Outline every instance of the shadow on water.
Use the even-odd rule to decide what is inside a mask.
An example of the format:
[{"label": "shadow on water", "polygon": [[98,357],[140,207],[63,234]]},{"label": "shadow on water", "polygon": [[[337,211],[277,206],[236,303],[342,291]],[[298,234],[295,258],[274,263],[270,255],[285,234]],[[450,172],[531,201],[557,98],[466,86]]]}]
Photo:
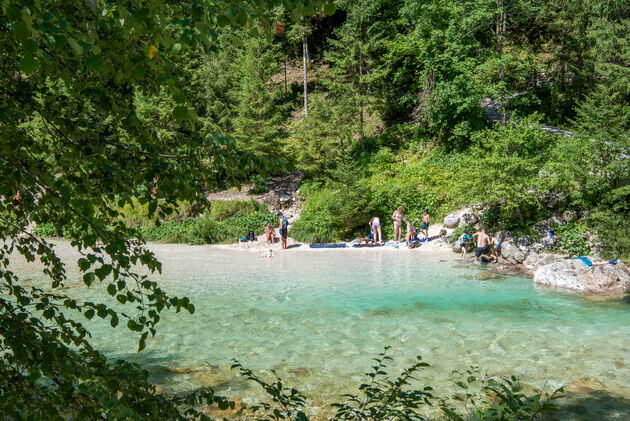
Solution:
[{"label": "shadow on water", "polygon": [[557,401],[559,410],[545,418],[550,421],[586,421],[599,420],[604,421],[611,420],[626,420],[630,419],[630,399],[613,395],[603,390],[590,390],[584,393],[576,394],[567,393],[565,397]]}]

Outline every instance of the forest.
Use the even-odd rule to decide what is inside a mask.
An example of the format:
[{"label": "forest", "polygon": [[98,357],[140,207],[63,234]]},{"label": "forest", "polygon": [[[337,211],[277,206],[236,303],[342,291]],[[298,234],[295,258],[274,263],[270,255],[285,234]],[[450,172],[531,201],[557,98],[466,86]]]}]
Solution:
[{"label": "forest", "polygon": [[[155,337],[161,311],[196,311],[188,298],[168,295],[151,277],[162,265],[146,246],[147,232],[128,221],[128,209],[144,209],[142,217],[155,225],[180,213],[206,242],[225,241],[214,225],[198,216],[210,205],[204,193],[247,184],[262,192],[271,176],[298,168],[305,175],[299,192],[304,198],[301,217],[291,228],[291,235],[302,242],[342,241],[363,232],[371,215],[388,216],[398,204],[413,218],[425,207],[436,219],[465,205],[484,209],[482,223],[489,228],[529,234],[535,222],[570,211],[575,217],[567,229],[579,237],[595,232],[606,256],[630,257],[630,132],[630,3],[622,0],[565,1],[515,0],[202,1],[0,0],[0,350],[0,414],[7,419],[208,419],[198,406],[203,403],[227,409],[235,405],[206,388],[182,397],[159,393],[141,368],[123,360],[112,362],[90,345],[90,333],[80,320],[99,318],[137,333],[139,352],[150,334]],[[337,419],[414,418],[429,389],[400,395],[400,384],[383,382],[369,389],[364,413],[342,405]],[[84,285],[101,285],[126,311],[102,303],[73,299],[64,288],[70,276],[47,236],[64,235],[81,256],[76,263]],[[514,417],[539,413],[549,402],[524,396],[514,378],[503,384],[491,383],[488,390],[510,387],[505,402],[483,402],[478,414],[516,410]],[[306,419],[300,395],[243,371],[262,385],[287,412],[271,412],[268,419]],[[16,256],[41,265],[51,288],[40,289],[25,282],[10,266]],[[246,223],[262,225],[270,216],[253,204]],[[443,412],[451,419],[463,419],[445,402]],[[215,209],[215,214],[233,215],[231,210]],[[405,376],[425,366],[417,362]],[[385,227],[385,238],[391,238],[391,227]]]},{"label": "forest", "polygon": [[628,156],[630,117],[630,46],[628,40],[630,6],[622,1],[569,2],[515,1],[368,1],[338,2],[334,14],[295,19],[286,10],[277,9],[273,36],[261,37],[246,28],[226,28],[219,32],[215,51],[209,54],[183,50],[177,58],[185,72],[184,94],[192,101],[186,110],[199,118],[193,123],[180,123],[170,117],[181,109],[164,91],[156,96],[134,95],[139,119],[165,141],[175,142],[193,132],[202,136],[222,136],[234,142],[236,150],[263,162],[265,172],[251,166],[238,176],[238,182],[262,186],[274,172],[273,161],[283,169],[299,168],[306,176],[300,191],[306,199],[302,215],[291,232],[300,241],[321,242],[344,240],[363,233],[371,215],[387,216],[400,204],[416,220],[424,207],[438,218],[465,205],[481,204],[488,228],[530,233],[534,223],[569,210],[578,215],[568,229],[579,234],[595,231],[609,256],[628,256],[630,232],[623,222],[630,209]]}]

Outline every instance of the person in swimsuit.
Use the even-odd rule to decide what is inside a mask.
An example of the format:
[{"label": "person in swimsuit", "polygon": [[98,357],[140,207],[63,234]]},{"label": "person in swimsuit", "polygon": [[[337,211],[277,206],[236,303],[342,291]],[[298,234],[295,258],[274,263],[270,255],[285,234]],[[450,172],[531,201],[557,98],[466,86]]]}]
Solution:
[{"label": "person in swimsuit", "polygon": [[374,234],[373,239],[374,244],[381,244],[382,242],[382,233],[381,229],[380,220],[378,217],[372,217],[369,223],[370,226]]},{"label": "person in swimsuit", "polygon": [[417,240],[417,234],[415,226],[413,225],[409,219],[405,217],[404,220],[405,221],[407,226],[407,230],[406,239],[408,248],[414,248],[416,244]]},{"label": "person in swimsuit", "polygon": [[399,206],[396,211],[392,214],[392,218],[394,222],[394,241],[396,242],[400,242],[402,238],[402,218],[404,217],[403,213],[403,209],[402,206]]},{"label": "person in swimsuit", "polygon": [[284,216],[283,216],[282,212],[278,212],[277,215],[279,218],[279,232],[281,239],[281,249],[286,249],[287,247],[288,225],[288,219]]},{"label": "person in swimsuit", "polygon": [[430,217],[426,209],[423,209],[422,214],[423,214],[422,218],[422,222],[420,231],[425,237],[425,241],[428,241],[429,239],[428,231],[429,227]]},{"label": "person in swimsuit", "polygon": [[491,234],[493,233],[490,233],[490,245],[492,250],[491,251],[491,256],[494,260],[495,264],[496,262],[497,264],[500,251],[500,247],[501,245],[498,239]]},{"label": "person in swimsuit", "polygon": [[458,243],[462,253],[462,258],[465,258],[467,252],[466,245],[467,242],[472,240],[472,238],[465,229],[459,239],[458,237],[457,243]]},{"label": "person in swimsuit", "polygon": [[488,246],[490,242],[490,238],[486,232],[485,228],[482,228],[482,230],[473,234],[473,238],[477,237],[477,247],[474,260],[474,263],[477,263],[481,255],[487,255],[489,252],[489,248]]},{"label": "person in swimsuit", "polygon": [[273,244],[275,241],[275,232],[270,222],[267,222],[267,223],[265,227],[265,231],[267,244]]}]

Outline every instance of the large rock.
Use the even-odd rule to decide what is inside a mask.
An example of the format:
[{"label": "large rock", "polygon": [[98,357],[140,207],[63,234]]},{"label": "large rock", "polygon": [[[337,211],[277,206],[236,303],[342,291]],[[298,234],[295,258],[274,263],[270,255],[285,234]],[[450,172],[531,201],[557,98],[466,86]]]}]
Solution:
[{"label": "large rock", "polygon": [[534,243],[534,241],[531,236],[525,235],[526,236],[519,237],[517,241],[517,245],[520,249],[524,251],[529,249]]},{"label": "large rock", "polygon": [[547,233],[549,229],[553,229],[554,227],[559,226],[565,225],[565,221],[560,218],[556,216],[552,216],[552,217],[545,220],[539,222],[534,225],[534,231],[538,237],[542,239],[547,237]]},{"label": "large rock", "polygon": [[447,215],[446,215],[444,219],[444,225],[449,228],[454,228],[458,225],[460,217],[452,213]]},{"label": "large rock", "polygon": [[530,275],[533,275],[538,268],[554,263],[556,261],[556,257],[554,255],[547,253],[540,253],[542,254],[534,253],[530,253],[523,262],[522,269]]},{"label": "large rock", "polygon": [[573,260],[573,259],[554,263],[540,267],[534,272],[534,283],[541,285],[545,285],[560,288],[570,289],[585,293],[630,293],[630,271],[626,265],[620,262],[615,265],[608,264],[600,266],[594,266],[588,267],[580,260]]},{"label": "large rock", "polygon": [[550,250],[557,248],[558,242],[557,237],[553,237],[551,238],[543,238],[540,243],[543,249]]},{"label": "large rock", "polygon": [[510,242],[506,243],[501,243],[501,257],[509,263],[514,264],[519,264],[524,261],[526,257],[524,252],[520,250],[517,246]]},{"label": "large rock", "polygon": [[459,228],[464,228],[469,225],[473,225],[477,223],[479,221],[478,216],[473,213],[469,212],[465,212],[460,215],[459,220]]},{"label": "large rock", "polygon": [[494,236],[501,244],[509,242],[514,242],[514,238],[512,233],[509,231],[497,231]]}]

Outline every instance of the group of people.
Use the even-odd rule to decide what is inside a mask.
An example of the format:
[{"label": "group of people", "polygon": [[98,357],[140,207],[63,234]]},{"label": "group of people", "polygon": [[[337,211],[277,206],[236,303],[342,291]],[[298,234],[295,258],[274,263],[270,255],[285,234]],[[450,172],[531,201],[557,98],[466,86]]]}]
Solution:
[{"label": "group of people", "polygon": [[461,249],[463,259],[467,253],[467,246],[476,239],[476,243],[477,247],[475,252],[474,263],[477,263],[482,255],[488,256],[496,263],[498,260],[500,243],[498,239],[490,233],[486,233],[485,227],[480,231],[476,232],[471,236],[465,229],[462,234],[458,239],[456,243]]},{"label": "group of people", "polygon": [[[393,213],[391,217],[393,221],[394,229],[394,241],[398,243],[402,241],[402,223],[405,222],[406,226],[406,234],[405,239],[408,248],[413,248],[418,246],[421,241],[430,241],[428,232],[430,221],[430,215],[426,209],[422,210],[422,216],[420,229],[418,230],[408,217],[404,215],[402,206],[399,206]],[[500,242],[491,233],[487,233],[484,227],[480,231],[470,234],[465,230],[455,243],[461,248],[462,257],[466,257],[468,245],[474,241],[476,245],[474,263],[477,263],[482,255],[488,256],[496,262],[498,261]],[[379,217],[372,217],[369,222],[370,232],[370,243],[383,245],[381,222]],[[280,235],[282,249],[287,249],[287,243],[288,229],[289,221],[282,213],[278,211],[277,215],[279,219],[278,231]],[[273,244],[275,240],[275,230],[271,223],[267,222],[265,228],[265,232],[267,244]],[[424,240],[418,239],[418,234],[424,235]]]},{"label": "group of people", "polygon": [[[406,226],[406,233],[405,240],[407,243],[407,247],[411,248],[418,247],[420,240],[417,235],[420,234],[424,236],[424,242],[429,240],[428,228],[429,230],[430,217],[426,208],[422,212],[422,217],[420,230],[417,230],[415,226],[408,217],[404,217],[403,208],[404,207],[400,206],[393,212],[392,217],[394,228],[394,241],[398,243],[402,241],[402,223],[405,222]],[[381,222],[379,217],[372,217],[369,222],[371,241],[375,244],[383,244]]]}]

